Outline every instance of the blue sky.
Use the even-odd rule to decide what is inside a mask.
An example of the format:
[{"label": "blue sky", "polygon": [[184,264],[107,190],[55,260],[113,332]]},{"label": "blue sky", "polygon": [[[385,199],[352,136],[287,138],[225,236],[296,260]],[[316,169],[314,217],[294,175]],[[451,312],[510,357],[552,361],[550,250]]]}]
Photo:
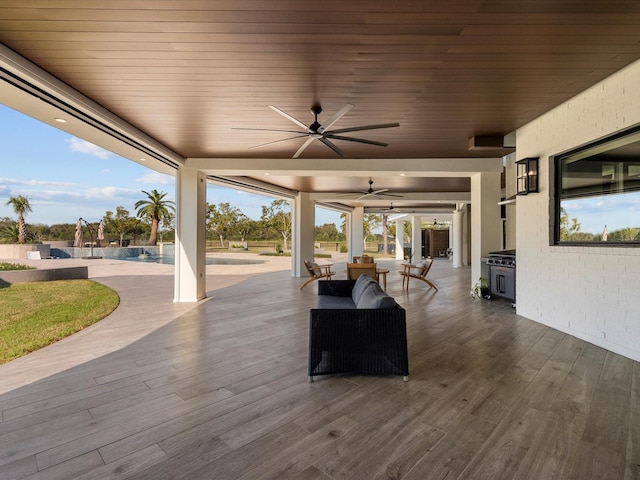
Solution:
[{"label": "blue sky", "polygon": [[[25,217],[28,224],[39,224],[76,223],[79,216],[90,222],[98,222],[108,209],[115,212],[117,206],[122,206],[135,216],[134,202],[146,198],[142,191],[155,190],[167,192],[167,199],[175,200],[175,177],[158,173],[6,107],[0,104],[0,217],[16,218],[12,208],[6,204],[10,196],[24,195],[29,198],[32,211]],[[241,192],[226,188],[210,185],[207,190],[207,202],[216,204],[227,202],[236,207],[252,219],[260,219],[261,206],[270,204],[274,198]],[[316,224],[334,223],[340,225],[339,212],[316,208]]]}]

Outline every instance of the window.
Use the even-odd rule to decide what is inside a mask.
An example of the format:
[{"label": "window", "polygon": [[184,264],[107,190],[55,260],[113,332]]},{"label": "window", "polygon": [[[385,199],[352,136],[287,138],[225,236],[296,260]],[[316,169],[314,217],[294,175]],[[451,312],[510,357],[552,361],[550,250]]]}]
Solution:
[{"label": "window", "polygon": [[636,130],[619,134],[599,142],[556,157],[555,162],[556,183],[555,244],[640,244],[640,128]]}]

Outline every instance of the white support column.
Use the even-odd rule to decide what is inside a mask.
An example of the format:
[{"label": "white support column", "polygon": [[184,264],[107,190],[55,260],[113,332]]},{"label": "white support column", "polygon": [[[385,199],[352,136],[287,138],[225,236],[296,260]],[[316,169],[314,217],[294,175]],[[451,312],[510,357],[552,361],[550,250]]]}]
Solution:
[{"label": "white support column", "polygon": [[364,235],[363,231],[364,219],[364,207],[355,207],[350,215],[351,219],[348,225],[349,231],[348,239],[349,241],[349,261],[353,261],[353,256],[361,256],[364,252]]},{"label": "white support column", "polygon": [[412,216],[412,257],[410,260],[411,263],[416,263],[420,261],[422,257],[421,253],[422,251],[422,241],[421,220],[422,216]]},{"label": "white support column", "polygon": [[463,206],[459,206],[454,210],[453,215],[452,229],[453,237],[452,247],[453,253],[452,263],[454,268],[458,268],[463,267],[463,221],[464,211],[462,210]]},{"label": "white support column", "polygon": [[205,242],[206,176],[195,168],[180,167],[176,175],[176,233],[175,256],[174,293],[174,302],[197,302],[206,296],[206,246]]},{"label": "white support column", "polygon": [[463,266],[471,266],[471,246],[472,242],[471,235],[471,204],[466,204],[463,208],[463,232],[462,236],[463,240],[462,261]]},{"label": "white support column", "polygon": [[303,260],[314,261],[315,207],[314,201],[310,199],[310,193],[299,192],[296,199],[292,202],[292,217],[293,221],[292,230],[293,234],[292,243],[292,253],[293,275],[296,277],[307,276],[307,271]]},{"label": "white support column", "polygon": [[396,244],[395,253],[395,260],[404,260],[404,226],[405,222],[402,220],[395,220],[396,230],[396,235],[395,246]]},{"label": "white support column", "polygon": [[499,205],[501,190],[500,173],[480,173],[471,176],[471,265],[472,269],[471,278],[471,285],[475,284],[482,275],[482,259],[491,251],[499,250],[501,246],[501,222]]}]

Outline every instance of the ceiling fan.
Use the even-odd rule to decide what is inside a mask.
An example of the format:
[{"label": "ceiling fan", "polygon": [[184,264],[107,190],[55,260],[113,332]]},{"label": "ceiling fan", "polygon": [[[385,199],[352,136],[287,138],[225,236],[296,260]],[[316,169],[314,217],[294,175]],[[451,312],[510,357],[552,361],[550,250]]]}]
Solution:
[{"label": "ceiling fan", "polygon": [[372,186],[374,181],[370,178],[368,182],[369,186],[368,190],[364,191],[342,194],[337,195],[342,196],[361,195],[355,200],[361,200],[369,196],[380,199],[384,197],[393,197],[402,198],[403,196],[398,194],[386,193],[390,189],[380,189],[374,190]]},{"label": "ceiling fan", "polygon": [[314,122],[308,126],[282,110],[272,105],[267,106],[298,126],[302,130],[289,130],[258,128],[234,128],[240,130],[255,130],[294,133],[298,135],[295,136],[250,147],[252,149],[299,138],[307,138],[302,145],[295,153],[292,158],[298,158],[309,145],[316,139],[330,148],[343,159],[348,156],[337,146],[330,140],[341,140],[385,147],[389,144],[381,142],[341,135],[345,133],[368,130],[399,127],[399,123],[392,123],[369,125],[330,130],[331,127],[351,109],[355,106],[351,104],[345,105],[326,121],[325,125],[321,125],[318,121],[318,115],[323,111],[320,103],[316,103],[309,109],[314,115]]},{"label": "ceiling fan", "polygon": [[395,208],[393,205],[393,202],[390,202],[390,204],[389,208],[385,209],[384,212],[385,213],[389,214],[394,213],[402,213],[403,210]]}]

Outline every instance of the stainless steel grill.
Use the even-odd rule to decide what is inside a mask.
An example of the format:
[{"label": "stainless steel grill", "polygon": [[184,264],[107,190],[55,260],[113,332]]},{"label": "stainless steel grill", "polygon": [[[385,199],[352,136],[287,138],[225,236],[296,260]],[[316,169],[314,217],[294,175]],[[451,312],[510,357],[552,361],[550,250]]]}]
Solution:
[{"label": "stainless steel grill", "polygon": [[488,254],[486,262],[488,266],[489,274],[489,286],[491,295],[508,299],[515,303],[516,262],[516,255],[515,250],[502,250],[504,251],[491,252]]}]

